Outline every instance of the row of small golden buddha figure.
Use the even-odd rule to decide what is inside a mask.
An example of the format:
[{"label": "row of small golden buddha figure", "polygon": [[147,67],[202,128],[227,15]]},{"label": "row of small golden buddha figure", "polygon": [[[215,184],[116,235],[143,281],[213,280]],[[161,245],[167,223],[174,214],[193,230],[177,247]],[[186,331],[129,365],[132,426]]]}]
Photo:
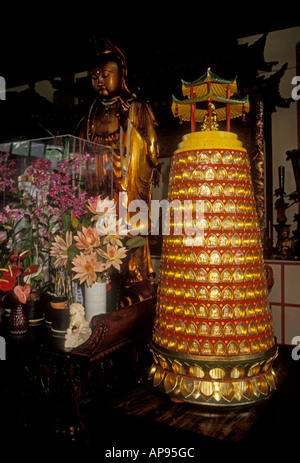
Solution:
[{"label": "row of small golden buddha figure", "polygon": [[165,332],[161,332],[157,329],[155,329],[153,335],[153,341],[159,346],[175,352],[188,353],[186,354],[211,356],[215,355],[226,356],[233,356],[254,354],[256,353],[263,352],[274,347],[274,338],[272,329],[269,334],[238,340],[236,337],[235,340],[230,339],[226,340],[208,339],[199,339],[199,340],[172,335],[168,336]]},{"label": "row of small golden buddha figure", "polygon": [[207,249],[207,251],[192,250],[181,248],[176,252],[177,249],[171,248],[172,252],[169,252],[164,245],[162,254],[161,267],[163,269],[165,263],[190,264],[188,263],[203,265],[242,265],[249,264],[247,265],[263,263],[263,250],[259,248],[255,250],[249,250],[241,248],[235,249],[233,247],[231,251],[219,248],[219,250],[211,250]]},{"label": "row of small golden buddha figure", "polygon": [[[209,217],[201,217],[198,219],[191,217],[184,220],[184,233],[186,233],[190,236],[197,233],[199,235],[206,230],[213,230],[219,232],[223,230],[230,231],[228,230],[245,231],[245,232],[259,230],[258,220],[256,216],[239,216],[232,218],[230,215],[222,219],[215,216],[211,218]],[[174,220],[171,216],[170,221],[170,233],[175,235],[180,234],[183,230],[182,222],[181,218]]]},{"label": "row of small golden buddha figure", "polygon": [[269,302],[267,298],[253,302],[244,301],[229,303],[209,303],[211,302],[204,303],[181,301],[176,299],[172,299],[162,296],[159,297],[157,308],[158,312],[185,318],[194,318],[214,320],[223,320],[251,318],[258,317],[264,315],[270,314],[271,310]]},{"label": "row of small golden buddha figure", "polygon": [[202,165],[212,164],[233,165],[250,167],[249,158],[247,153],[243,151],[231,150],[213,150],[197,150],[195,151],[179,151],[175,152],[172,159],[172,163],[171,167],[181,166],[186,165],[194,165],[204,164]]},{"label": "row of small golden buddha figure", "polygon": [[211,181],[215,180],[224,181],[240,181],[246,183],[251,183],[251,176],[250,169],[242,167],[237,168],[228,166],[226,167],[220,166],[209,167],[205,166],[201,166],[193,167],[195,166],[174,167],[170,173],[170,177],[169,180],[170,184],[176,183],[187,182],[194,180],[199,181],[204,181],[202,180]]},{"label": "row of small golden buddha figure", "polygon": [[254,200],[235,198],[229,199],[220,199],[206,200],[208,199],[199,200],[191,199],[182,201],[178,200],[170,204],[170,217],[176,217],[179,213],[192,214],[197,217],[197,215],[203,214],[212,214],[210,213],[219,214],[248,214],[246,215],[256,214],[256,205]]},{"label": "row of small golden buddha figure", "polygon": [[208,267],[204,268],[184,266],[170,265],[163,265],[160,273],[160,277],[162,280],[177,281],[195,281],[204,283],[208,282],[209,283],[236,283],[258,281],[262,281],[266,278],[264,267],[260,265],[256,266],[243,266],[227,268]]},{"label": "row of small golden buddha figure", "polygon": [[[261,248],[261,237],[260,232],[252,232],[250,235],[246,232],[235,232],[229,231],[226,233],[221,233],[209,234],[209,232],[203,232],[193,235],[166,235],[164,238],[164,248],[175,247],[179,247],[183,248],[190,247],[204,247],[214,242],[221,248],[231,247],[238,248],[236,247],[249,248]],[[193,258],[194,253],[187,250],[190,256],[187,261],[196,262],[197,258]],[[209,239],[209,236],[214,237]],[[169,252],[173,252],[170,249]],[[182,259],[179,260],[181,263]]]},{"label": "row of small golden buddha figure", "polygon": [[205,321],[191,321],[175,317],[168,315],[166,318],[163,314],[159,314],[156,322],[158,328],[166,332],[179,334],[183,334],[187,336],[200,337],[243,337],[259,335],[269,333],[272,329],[272,319],[271,315],[254,319],[248,319],[241,321],[222,321],[218,322],[209,320]]},{"label": "row of small golden buddha figure", "polygon": [[186,298],[195,300],[218,301],[248,300],[257,299],[267,296],[268,294],[267,286],[265,281],[245,283],[238,285],[228,283],[225,287],[221,285],[202,284],[201,285],[190,283],[189,284],[170,282],[166,280],[161,280],[159,288],[160,294],[170,297],[181,298]]},{"label": "row of small golden buddha figure", "polygon": [[178,186],[174,184],[170,185],[168,198],[169,200],[180,199],[187,199],[196,198],[201,199],[212,196],[220,198],[227,197],[233,197],[254,199],[253,189],[250,184],[242,183],[229,183],[222,185],[219,183],[215,183],[211,182],[209,185],[207,182],[200,185],[199,183],[195,182],[189,186],[183,183]]}]

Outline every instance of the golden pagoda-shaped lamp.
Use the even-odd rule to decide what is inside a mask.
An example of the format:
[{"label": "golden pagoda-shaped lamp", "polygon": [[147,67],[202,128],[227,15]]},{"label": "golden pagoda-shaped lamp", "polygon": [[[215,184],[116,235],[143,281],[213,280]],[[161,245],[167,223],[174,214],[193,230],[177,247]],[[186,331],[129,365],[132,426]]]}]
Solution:
[{"label": "golden pagoda-shaped lamp", "polygon": [[[196,126],[196,122],[200,122],[204,123],[208,120],[208,130],[215,130],[214,122],[216,119],[220,122],[226,120],[226,130],[230,132],[230,119],[238,117],[249,111],[249,101],[248,96],[243,99],[237,99],[232,97],[237,93],[237,85],[236,78],[230,80],[222,78],[216,75],[208,68],[207,73],[202,76],[193,82],[188,83],[182,80],[182,92],[186,99],[180,100],[173,96],[172,111],[175,117],[179,117],[183,121],[191,121],[191,132],[195,132]],[[207,102],[207,108],[197,108],[197,104],[203,102]],[[219,102],[219,107],[215,109],[213,102]]]},{"label": "golden pagoda-shaped lamp", "polygon": [[[154,385],[174,399],[208,405],[228,406],[251,404],[268,397],[276,387],[276,377],[272,365],[277,352],[273,329],[272,315],[268,299],[268,292],[261,239],[251,178],[249,157],[236,134],[226,131],[215,131],[218,121],[227,119],[227,129],[230,130],[230,118],[240,116],[249,109],[248,97],[239,101],[229,96],[236,91],[236,82],[222,79],[209,71],[194,83],[183,83],[183,93],[190,98],[180,101],[174,98],[172,108],[174,115],[192,121],[192,132],[184,136],[173,156],[169,179],[168,200],[170,207],[170,233],[164,235],[159,278],[157,304],[151,346],[153,357],[150,378]],[[209,130],[194,131],[197,120]],[[197,109],[197,102],[207,100],[207,109]]]}]

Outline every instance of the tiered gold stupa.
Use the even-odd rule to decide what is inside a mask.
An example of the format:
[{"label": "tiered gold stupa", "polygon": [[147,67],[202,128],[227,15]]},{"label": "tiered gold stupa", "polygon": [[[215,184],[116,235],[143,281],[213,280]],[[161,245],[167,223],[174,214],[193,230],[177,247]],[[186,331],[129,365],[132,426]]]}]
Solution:
[{"label": "tiered gold stupa", "polygon": [[[276,378],[272,366],[277,350],[275,344],[271,311],[269,303],[261,240],[251,179],[249,157],[236,135],[230,132],[211,130],[217,126],[211,101],[226,103],[225,110],[219,109],[219,121],[225,115],[228,129],[232,104],[235,117],[249,110],[248,98],[239,101],[229,98],[235,87],[235,81],[227,81],[209,72],[192,84],[183,83],[183,89],[192,88],[189,99],[180,101],[173,98],[173,111],[176,116],[184,116],[188,120],[187,105],[191,106],[192,133],[184,136],[173,156],[169,182],[168,201],[179,200],[183,209],[185,200],[192,200],[192,211],[201,201],[203,214],[193,219],[197,226],[197,231],[191,235],[183,226],[182,234],[176,234],[178,216],[172,208],[170,234],[164,237],[159,280],[158,297],[151,349],[154,360],[150,373],[153,384],[175,399],[210,405],[240,405],[249,404],[265,398],[276,388]],[[197,132],[193,131],[197,120],[207,123],[210,130]],[[196,104],[204,99],[209,103],[207,111],[197,110]]]}]

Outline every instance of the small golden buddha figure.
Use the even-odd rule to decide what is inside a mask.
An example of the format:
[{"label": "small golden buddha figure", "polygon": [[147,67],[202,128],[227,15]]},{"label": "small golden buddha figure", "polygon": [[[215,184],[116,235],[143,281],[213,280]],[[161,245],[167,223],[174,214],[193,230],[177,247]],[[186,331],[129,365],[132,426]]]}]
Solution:
[{"label": "small golden buddha figure", "polygon": [[[88,116],[84,122],[80,133],[81,137],[94,142],[112,147],[113,151],[113,186],[114,198],[118,212],[119,208],[119,193],[127,193],[127,205],[134,200],[143,200],[150,211],[151,188],[153,169],[158,163],[158,144],[155,130],[156,122],[152,111],[149,105],[139,100],[136,95],[130,92],[126,84],[127,68],[124,56],[119,49],[108,40],[103,40],[101,44],[101,49],[97,53],[95,66],[91,71],[92,82],[96,97],[90,108]],[[130,255],[127,269],[126,281],[129,285],[144,282],[148,282],[156,276],[152,267],[148,239],[145,233],[146,244]],[[146,283],[143,287],[151,287]]]},{"label": "small golden buddha figure", "polygon": [[208,130],[216,131],[219,129],[219,125],[217,121],[217,117],[214,104],[211,103],[211,121],[209,121],[209,115],[208,113],[206,114],[202,123],[201,131],[210,131]]}]

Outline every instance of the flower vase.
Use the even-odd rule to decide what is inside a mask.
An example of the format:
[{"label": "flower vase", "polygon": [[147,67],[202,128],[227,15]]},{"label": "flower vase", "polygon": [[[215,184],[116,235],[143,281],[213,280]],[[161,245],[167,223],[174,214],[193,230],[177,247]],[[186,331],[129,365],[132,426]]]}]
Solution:
[{"label": "flower vase", "polygon": [[27,317],[25,315],[24,309],[22,304],[20,303],[19,303],[15,306],[14,306],[11,312],[9,320],[9,329],[11,334],[16,335],[23,335],[27,333],[29,324]]},{"label": "flower vase", "polygon": [[68,300],[67,299],[60,301],[50,301],[50,313],[51,327],[51,331],[64,334],[67,330],[69,325],[70,319]]},{"label": "flower vase", "polygon": [[42,303],[39,297],[32,297],[32,295],[30,295],[30,296],[26,303],[24,307],[25,314],[29,322],[29,326],[32,325],[41,324],[44,320],[44,311],[42,305]]},{"label": "flower vase", "polygon": [[95,282],[92,286],[88,286],[85,282],[84,289],[84,297],[85,317],[88,322],[90,322],[94,315],[103,314],[107,313],[107,301],[106,286],[106,282]]}]

